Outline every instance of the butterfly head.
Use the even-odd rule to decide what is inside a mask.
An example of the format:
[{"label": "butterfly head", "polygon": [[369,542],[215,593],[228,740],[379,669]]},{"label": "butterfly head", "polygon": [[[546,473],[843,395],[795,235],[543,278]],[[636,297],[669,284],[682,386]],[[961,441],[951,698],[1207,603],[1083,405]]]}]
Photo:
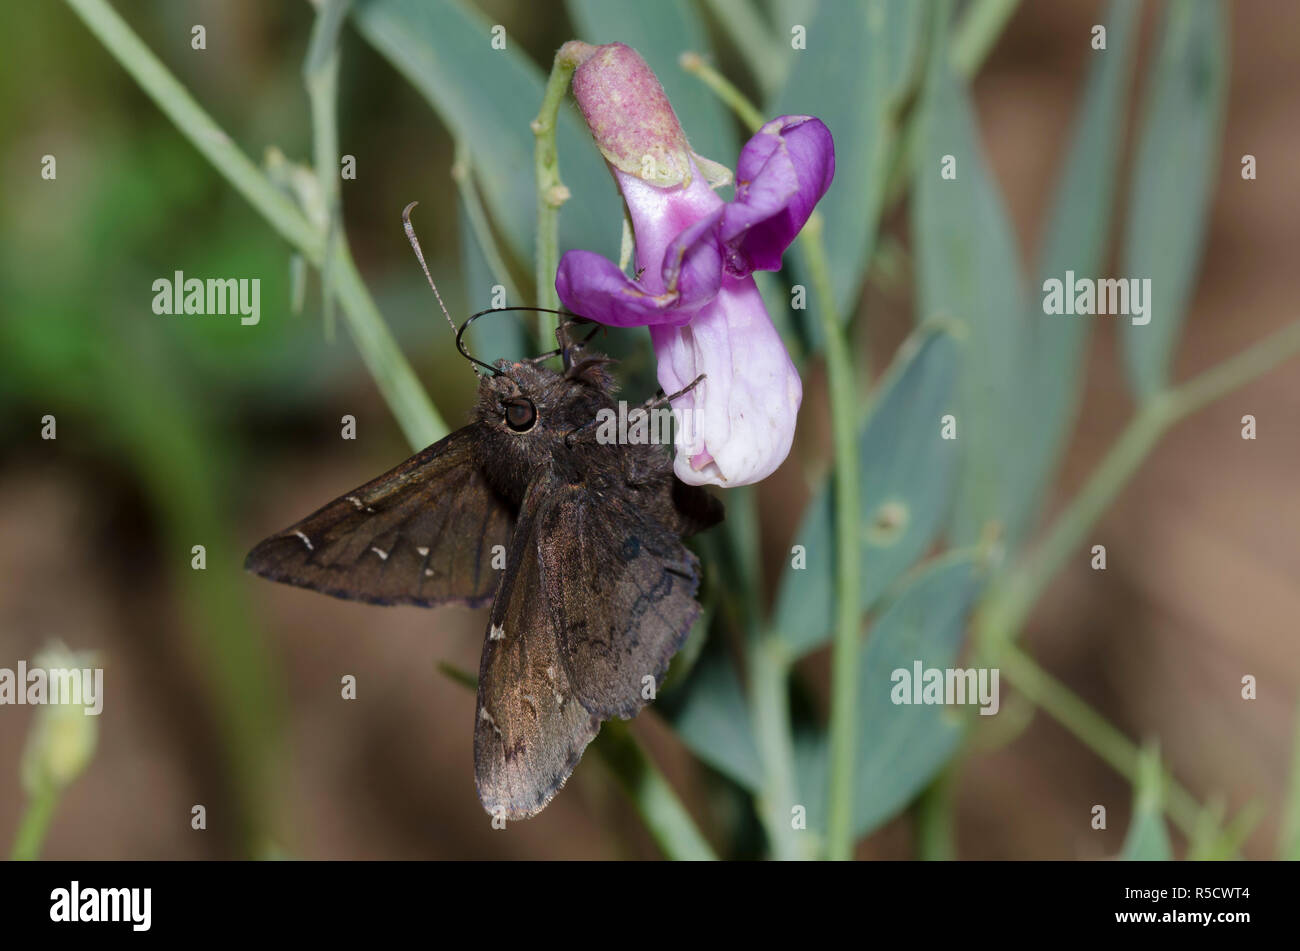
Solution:
[{"label": "butterfly head", "polygon": [[601,408],[612,407],[613,380],[606,367],[608,359],[584,353],[582,359],[557,372],[538,361],[511,362],[503,359],[493,364],[494,374],[485,374],[480,380],[475,415],[482,427],[483,438],[479,443],[482,464],[501,492],[514,499],[521,499],[530,475],[542,462],[551,462],[566,455],[574,434],[592,427]]}]

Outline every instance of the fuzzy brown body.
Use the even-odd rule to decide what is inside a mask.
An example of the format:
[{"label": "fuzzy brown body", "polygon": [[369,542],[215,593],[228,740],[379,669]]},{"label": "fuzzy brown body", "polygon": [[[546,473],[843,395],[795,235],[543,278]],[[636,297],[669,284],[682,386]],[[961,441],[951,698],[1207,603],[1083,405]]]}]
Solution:
[{"label": "fuzzy brown body", "polygon": [[560,373],[533,362],[496,364],[497,374],[482,378],[472,422],[378,478],[345,495],[253,548],[245,567],[265,577],[340,597],[380,604],[493,603],[480,668],[475,726],[476,785],[485,810],[511,820],[540,812],[567,779],[604,719],[635,716],[653,694],[698,614],[699,563],[681,539],[722,520],[722,504],[704,491],[676,480],[664,446],[603,444],[597,440],[596,413],[613,405],[614,384],[603,358],[586,353],[573,364]]}]

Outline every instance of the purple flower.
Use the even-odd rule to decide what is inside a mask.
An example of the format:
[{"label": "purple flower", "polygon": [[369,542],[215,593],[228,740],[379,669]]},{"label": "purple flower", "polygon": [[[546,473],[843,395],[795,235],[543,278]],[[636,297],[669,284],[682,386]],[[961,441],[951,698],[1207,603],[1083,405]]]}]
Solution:
[{"label": "purple flower", "polygon": [[590,49],[572,78],[575,97],[623,195],[635,236],[637,278],[628,278],[616,264],[591,251],[573,250],[562,256],[555,281],[560,299],[570,311],[612,326],[648,326],[658,361],[658,379],[666,394],[680,391],[703,373],[706,379],[672,403],[678,420],[675,471],[682,482],[732,487],[760,481],[775,470],[789,453],[802,394],[801,380],[766,311],[751,272],[779,269],[783,255],[832,181],[835,155],[830,131],[816,117],[784,116],[767,123],[742,149],[736,168],[734,200],[724,203],[705,178],[719,167],[692,152],[655,76],[636,52],[619,43]]}]

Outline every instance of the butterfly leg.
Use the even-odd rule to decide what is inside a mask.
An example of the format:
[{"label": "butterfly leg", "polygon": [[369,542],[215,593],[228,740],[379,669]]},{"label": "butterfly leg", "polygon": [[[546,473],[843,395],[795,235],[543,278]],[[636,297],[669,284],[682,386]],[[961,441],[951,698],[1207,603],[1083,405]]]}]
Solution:
[{"label": "butterfly leg", "polygon": [[707,374],[700,374],[689,384],[680,390],[668,396],[664,396],[661,388],[656,396],[646,401],[643,405],[645,409],[655,409],[667,404],[690,392],[707,378]]}]

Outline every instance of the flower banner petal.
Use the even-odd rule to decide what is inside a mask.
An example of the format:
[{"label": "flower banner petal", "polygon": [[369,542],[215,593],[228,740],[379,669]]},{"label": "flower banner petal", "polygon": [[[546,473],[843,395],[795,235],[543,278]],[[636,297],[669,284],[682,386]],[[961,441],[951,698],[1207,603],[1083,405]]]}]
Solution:
[{"label": "flower banner petal", "polygon": [[783,253],[803,227],[815,206],[831,184],[835,168],[833,138],[821,120],[807,116],[782,116],[765,124],[743,148],[737,166],[735,200],[724,207],[719,236],[726,248],[727,270],[735,276],[743,276],[754,270],[779,270]]}]

